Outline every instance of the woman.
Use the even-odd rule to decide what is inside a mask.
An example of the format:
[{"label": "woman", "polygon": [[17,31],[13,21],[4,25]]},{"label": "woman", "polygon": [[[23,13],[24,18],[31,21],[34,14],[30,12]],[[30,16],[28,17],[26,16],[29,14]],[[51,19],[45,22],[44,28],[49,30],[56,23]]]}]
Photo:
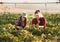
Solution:
[{"label": "woman", "polygon": [[17,29],[22,28],[29,28],[29,24],[26,18],[27,17],[22,16],[18,18],[16,22],[15,28]]},{"label": "woman", "polygon": [[44,27],[45,29],[46,25],[46,21],[43,15],[41,13],[40,15],[40,10],[36,10],[35,13],[35,18],[33,18],[32,23],[34,28]]}]

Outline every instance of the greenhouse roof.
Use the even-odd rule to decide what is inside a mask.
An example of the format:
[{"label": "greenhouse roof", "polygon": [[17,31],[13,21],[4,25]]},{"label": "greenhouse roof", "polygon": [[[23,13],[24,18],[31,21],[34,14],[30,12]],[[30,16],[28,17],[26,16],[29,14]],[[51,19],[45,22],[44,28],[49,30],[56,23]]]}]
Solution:
[{"label": "greenhouse roof", "polygon": [[0,0],[0,2],[56,2],[60,0],[58,0]]}]

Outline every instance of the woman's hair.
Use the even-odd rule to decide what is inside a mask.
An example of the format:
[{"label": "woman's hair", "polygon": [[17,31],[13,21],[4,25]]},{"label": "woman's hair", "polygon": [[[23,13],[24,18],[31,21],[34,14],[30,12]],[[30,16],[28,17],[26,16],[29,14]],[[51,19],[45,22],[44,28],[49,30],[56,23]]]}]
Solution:
[{"label": "woman's hair", "polygon": [[35,13],[36,15],[39,11],[40,13],[40,10],[36,10]]},{"label": "woman's hair", "polygon": [[23,28],[26,26],[26,20],[27,22],[26,17],[23,17],[25,19],[24,22],[24,26],[22,26],[22,20],[22,16],[20,17],[21,25]]}]

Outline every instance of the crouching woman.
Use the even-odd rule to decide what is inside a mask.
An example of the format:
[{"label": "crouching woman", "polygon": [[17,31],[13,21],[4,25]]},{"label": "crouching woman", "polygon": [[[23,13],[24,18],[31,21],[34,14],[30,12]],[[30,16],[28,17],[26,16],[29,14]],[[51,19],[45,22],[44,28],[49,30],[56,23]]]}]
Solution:
[{"label": "crouching woman", "polygon": [[41,27],[46,28],[46,20],[44,16],[40,13],[40,10],[36,10],[34,16],[35,14],[35,18],[32,19],[32,24],[34,28],[40,28]]},{"label": "crouching woman", "polygon": [[25,28],[29,28],[29,22],[28,22],[26,17],[21,16],[21,17],[18,18],[16,22],[15,27],[16,29]]}]

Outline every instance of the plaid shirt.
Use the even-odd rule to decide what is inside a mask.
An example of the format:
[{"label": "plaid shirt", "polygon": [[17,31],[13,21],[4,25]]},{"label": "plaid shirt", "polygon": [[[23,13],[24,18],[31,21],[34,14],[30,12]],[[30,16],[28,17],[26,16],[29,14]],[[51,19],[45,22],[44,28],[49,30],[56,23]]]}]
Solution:
[{"label": "plaid shirt", "polygon": [[19,17],[16,22],[15,24],[16,26],[20,26],[21,23],[20,18],[21,17]]},{"label": "plaid shirt", "polygon": [[[39,24],[40,26],[44,26],[45,29],[46,25],[46,21],[44,17],[40,17],[39,19],[40,23]],[[32,21],[32,24],[36,24],[34,25],[38,24],[38,22],[36,18],[35,17]]]},{"label": "plaid shirt", "polygon": [[[26,25],[22,26],[20,17],[18,18],[15,24],[15,27],[17,28],[17,26],[22,26],[24,28],[24,27],[27,27],[27,24],[29,26],[28,20],[26,19]],[[26,18],[26,17],[25,18]]]}]

